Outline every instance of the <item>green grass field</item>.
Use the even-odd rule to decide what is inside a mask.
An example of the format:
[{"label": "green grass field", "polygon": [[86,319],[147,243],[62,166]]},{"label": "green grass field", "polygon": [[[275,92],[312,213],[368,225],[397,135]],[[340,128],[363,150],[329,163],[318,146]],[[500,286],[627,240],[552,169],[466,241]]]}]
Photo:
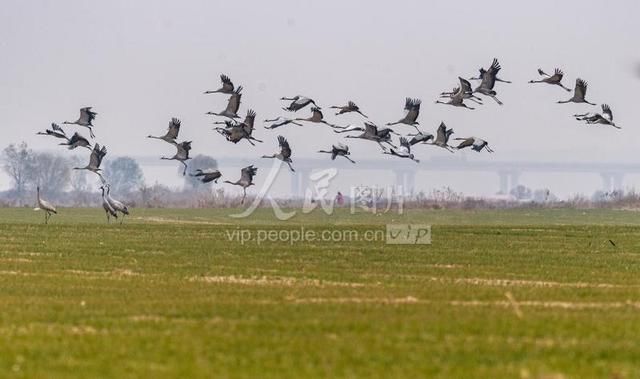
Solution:
[{"label": "green grass field", "polygon": [[[640,378],[640,213],[631,211],[588,210],[408,211],[403,215],[338,212],[330,217],[321,212],[298,216],[287,222],[275,221],[271,210],[260,210],[249,219],[229,219],[230,209],[202,210],[136,209],[124,225],[106,223],[102,209],[61,209],[45,227],[42,213],[24,209],[0,209],[0,377],[222,378],[319,377],[548,378]],[[384,229],[386,223],[420,223],[432,225],[432,245],[386,245],[384,241],[249,242],[229,241],[228,232],[241,228],[257,233],[261,230],[354,230],[360,233]]]}]

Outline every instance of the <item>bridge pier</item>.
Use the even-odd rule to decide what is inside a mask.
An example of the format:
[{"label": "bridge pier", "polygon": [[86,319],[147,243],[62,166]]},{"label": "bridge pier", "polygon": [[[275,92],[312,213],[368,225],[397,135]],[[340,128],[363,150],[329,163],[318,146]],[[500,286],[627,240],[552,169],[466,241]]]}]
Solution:
[{"label": "bridge pier", "polygon": [[501,194],[508,194],[510,190],[518,186],[519,182],[520,172],[514,171],[499,171],[498,173],[499,177],[499,181],[500,191]]},{"label": "bridge pier", "polygon": [[395,170],[396,185],[402,187],[402,191],[407,194],[413,194],[415,187],[415,174],[416,174],[414,170]]},{"label": "bridge pier", "polygon": [[623,190],[623,186],[624,174],[620,173],[617,173],[613,175],[613,182],[614,190],[619,191]]},{"label": "bridge pier", "polygon": [[618,191],[623,189],[624,174],[621,173],[604,172],[600,174],[602,179],[603,186],[602,187],[602,191],[606,193],[614,191]]},{"label": "bridge pier", "polygon": [[304,169],[298,169],[294,172],[290,173],[291,183],[291,196],[297,198],[303,198],[308,185],[310,175],[312,170],[302,168]]}]

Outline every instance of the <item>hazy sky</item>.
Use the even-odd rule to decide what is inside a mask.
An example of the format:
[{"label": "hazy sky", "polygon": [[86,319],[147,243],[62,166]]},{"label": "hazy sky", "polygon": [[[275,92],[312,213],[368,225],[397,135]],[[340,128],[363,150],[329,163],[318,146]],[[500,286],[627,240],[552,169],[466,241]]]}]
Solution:
[{"label": "hazy sky", "polygon": [[[0,21],[0,113],[4,122],[1,145],[25,140],[34,148],[52,149],[54,140],[34,135],[54,121],[76,120],[80,106],[93,106],[98,113],[95,131],[98,141],[108,146],[110,155],[171,155],[174,149],[164,143],[145,139],[146,134],[161,134],[172,116],[183,120],[181,139],[193,140],[193,155],[201,153],[216,157],[232,155],[260,155],[274,152],[276,134],[283,133],[293,143],[294,156],[306,156],[339,140],[328,128],[313,125],[270,131],[258,128],[255,136],[266,141],[255,149],[244,143],[232,145],[211,130],[213,119],[204,112],[223,110],[227,99],[226,95],[202,95],[203,90],[219,88],[219,73],[225,73],[244,88],[242,114],[250,107],[258,112],[258,121],[283,114],[279,97],[301,94],[313,97],[323,108],[353,100],[379,125],[399,119],[406,96],[423,99],[420,124],[431,133],[442,119],[461,137],[473,135],[489,140],[496,152],[492,157],[468,154],[469,159],[515,159],[580,161],[636,161],[640,131],[636,126],[639,83],[634,70],[640,56],[638,48],[640,1],[456,1],[373,2],[369,1],[150,1],[112,0],[107,2],[35,0],[4,0]],[[495,56],[503,66],[500,76],[515,83],[496,85],[504,106],[500,107],[489,98],[476,112],[434,104],[437,94],[456,85],[458,76],[472,76],[480,66],[487,67]],[[556,87],[526,84],[537,75],[538,66],[551,72],[555,66],[565,70],[565,84],[572,87],[577,76],[589,81],[588,100],[611,105],[621,130],[583,126],[570,117],[573,113],[597,110],[585,105],[554,103],[571,95]],[[358,141],[351,143],[354,155],[370,158],[380,154],[376,145]],[[328,110],[324,116],[337,124],[359,123],[359,116],[334,117]],[[177,168],[155,178],[145,173],[148,182],[175,180]],[[447,153],[425,146],[416,153],[422,159]],[[0,175],[0,188],[7,188],[7,178]],[[310,111],[304,110],[294,116],[307,117]]]}]

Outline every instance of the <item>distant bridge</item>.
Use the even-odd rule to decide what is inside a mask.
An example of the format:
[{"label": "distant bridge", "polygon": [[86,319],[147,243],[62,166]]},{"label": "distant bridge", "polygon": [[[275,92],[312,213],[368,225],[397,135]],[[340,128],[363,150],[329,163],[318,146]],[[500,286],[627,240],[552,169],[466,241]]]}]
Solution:
[{"label": "distant bridge", "polygon": [[[624,174],[631,174],[640,173],[640,163],[592,162],[546,162],[524,161],[503,161],[467,159],[467,157],[459,155],[455,157],[433,157],[429,159],[422,160],[417,164],[411,161],[392,157],[388,159],[356,159],[357,164],[353,164],[345,159],[337,158],[334,162],[328,159],[312,158],[302,158],[294,159],[294,166],[296,173],[292,175],[291,194],[300,197],[307,186],[307,182],[312,171],[329,168],[335,168],[343,171],[356,170],[361,171],[365,170],[388,171],[395,173],[396,184],[410,191],[415,188],[415,175],[422,171],[453,172],[474,172],[493,173],[497,175],[499,189],[501,193],[507,193],[511,189],[518,185],[520,176],[524,173],[584,173],[600,175],[602,182],[602,190],[606,192],[623,188]],[[219,167],[241,168],[252,164],[258,167],[268,169],[273,164],[271,160],[251,158],[233,157],[216,158]],[[161,160],[157,157],[142,156],[134,157],[141,166],[151,167],[158,166],[175,166],[175,161]]]}]

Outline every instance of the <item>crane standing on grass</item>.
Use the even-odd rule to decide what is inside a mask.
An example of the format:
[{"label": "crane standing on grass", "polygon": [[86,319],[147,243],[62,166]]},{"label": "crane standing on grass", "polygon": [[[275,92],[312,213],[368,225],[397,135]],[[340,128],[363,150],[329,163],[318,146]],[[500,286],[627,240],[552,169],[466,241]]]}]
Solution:
[{"label": "crane standing on grass", "polygon": [[110,223],[110,221],[111,217],[118,218],[117,212],[115,210],[109,202],[106,196],[105,188],[106,187],[102,186],[100,188],[102,192],[102,204],[103,208],[105,211],[107,219],[107,222]]},{"label": "crane standing on grass", "polygon": [[106,184],[106,191],[107,189],[106,199],[109,204],[116,212],[121,212],[122,216],[120,223],[122,224],[124,220],[125,216],[130,214],[127,206],[121,202],[111,197],[110,192],[111,186],[110,184]]},{"label": "crane standing on grass", "polygon": [[52,204],[45,200],[41,198],[40,193],[40,189],[38,185],[37,190],[37,199],[38,207],[34,208],[35,211],[43,210],[45,213],[45,224],[48,224],[48,221],[52,214],[57,214],[57,212],[56,208]]}]

